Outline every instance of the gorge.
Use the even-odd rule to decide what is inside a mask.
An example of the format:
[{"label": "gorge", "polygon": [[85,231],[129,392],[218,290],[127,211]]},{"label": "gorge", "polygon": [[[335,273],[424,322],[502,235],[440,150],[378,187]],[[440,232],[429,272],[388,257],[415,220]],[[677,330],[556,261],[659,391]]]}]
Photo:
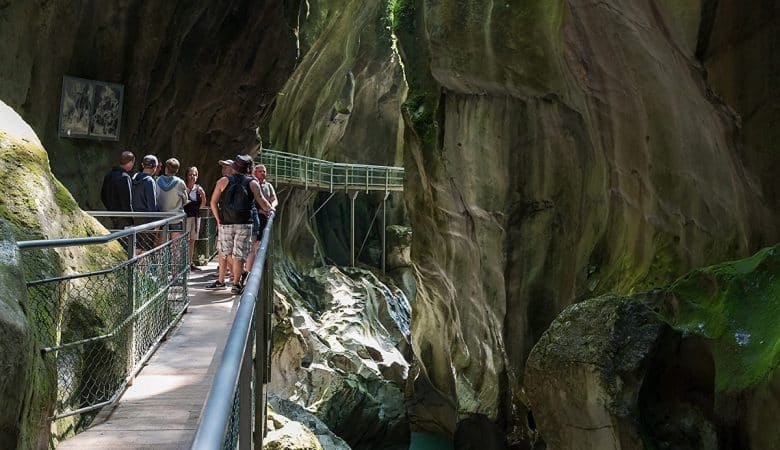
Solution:
[{"label": "gorge", "polygon": [[[140,0],[31,2],[0,0],[0,100],[20,115],[40,139],[54,174],[83,210],[102,209],[94,175],[106,172],[123,149],[178,158],[200,168],[203,185],[212,186],[218,174],[217,160],[260,151],[258,135],[264,147],[340,162],[403,166],[407,172],[404,193],[388,200],[398,251],[387,285],[397,284],[411,305],[408,378],[401,377],[408,429],[445,435],[458,448],[769,448],[780,445],[779,435],[763,419],[779,409],[776,338],[764,322],[780,305],[774,247],[780,237],[780,187],[773,176],[779,167],[780,4],[772,0],[622,1],[328,0],[253,2],[242,0],[145,2]],[[290,291],[304,277],[324,277],[330,266],[348,266],[349,199],[290,189],[284,196],[275,240]],[[66,75],[125,85],[121,132],[118,141],[72,139],[58,135],[61,82]],[[360,194],[357,203],[359,236],[369,234],[368,247],[377,247],[378,233],[370,224],[382,198]],[[10,305],[0,336],[17,335],[19,310],[9,293],[0,303]],[[16,427],[27,406],[20,402],[0,414],[3,427]],[[375,252],[366,251],[358,261],[363,270],[378,267]],[[2,181],[8,181],[15,155],[3,152]],[[688,391],[672,389],[665,379],[679,375],[686,379]],[[13,223],[8,197],[0,200],[0,217]],[[40,424],[20,426],[29,443]],[[753,406],[727,408],[729,401]],[[36,194],[19,186],[19,196]],[[649,389],[667,393],[656,399]]]}]

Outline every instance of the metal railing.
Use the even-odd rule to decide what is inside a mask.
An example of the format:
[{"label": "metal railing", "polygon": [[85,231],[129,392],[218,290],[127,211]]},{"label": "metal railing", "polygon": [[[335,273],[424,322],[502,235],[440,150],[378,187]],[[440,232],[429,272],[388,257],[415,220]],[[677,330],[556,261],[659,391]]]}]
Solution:
[{"label": "metal railing", "polygon": [[314,189],[355,191],[403,191],[404,177],[404,169],[399,167],[335,163],[319,159],[267,149],[263,149],[256,159],[267,167],[269,179],[275,183],[290,184]]},{"label": "metal railing", "polygon": [[[197,237],[193,251],[194,261],[202,260],[207,261],[211,259],[216,255],[217,249],[217,232],[216,221],[209,206],[199,209],[199,214],[201,222],[200,231]],[[100,221],[107,229],[117,231],[116,222],[116,218],[123,218],[130,219],[138,216],[138,213],[107,211],[84,211],[88,214],[91,215]],[[139,239],[143,239],[145,233],[139,233]],[[154,217],[151,214],[143,217]],[[159,215],[168,213],[156,213]]]},{"label": "metal railing", "polygon": [[[24,256],[35,249],[44,251],[67,247],[105,246],[104,252],[95,250],[85,265],[95,268],[90,271],[28,281],[28,313],[34,321],[34,328],[46,366],[57,386],[56,406],[50,421],[95,410],[115,402],[168,332],[186,310],[189,303],[187,285],[189,269],[187,255],[188,249],[186,232],[171,240],[170,224],[182,221],[183,213],[155,213],[154,217],[165,217],[149,223],[113,232],[107,235],[64,239],[21,241],[17,243]],[[113,212],[92,212],[97,215],[113,215]],[[35,261],[34,252],[27,257]],[[85,247],[84,255],[90,255]]]},{"label": "metal railing", "polygon": [[265,433],[266,409],[266,384],[270,380],[271,316],[273,309],[273,274],[270,239],[274,218],[272,213],[263,232],[261,245],[258,250],[224,349],[223,355],[213,383],[191,448],[201,450],[262,448],[262,440]]}]

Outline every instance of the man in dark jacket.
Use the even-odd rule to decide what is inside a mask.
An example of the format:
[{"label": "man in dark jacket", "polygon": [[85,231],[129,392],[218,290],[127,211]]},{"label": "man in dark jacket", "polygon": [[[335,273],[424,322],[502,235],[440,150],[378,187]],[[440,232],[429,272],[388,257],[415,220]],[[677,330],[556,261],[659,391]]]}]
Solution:
[{"label": "man in dark jacket", "polygon": [[[153,155],[146,155],[142,161],[142,171],[137,173],[133,176],[132,199],[133,211],[137,213],[140,212],[159,212],[159,208],[157,200],[157,184],[152,176],[156,169],[158,164],[158,159]],[[149,250],[155,247],[157,240],[156,232],[147,231],[138,237],[138,249],[143,250]],[[136,226],[157,220],[160,218],[148,217],[134,217],[134,222]]]},{"label": "man in dark jacket", "polygon": [[[132,211],[132,183],[131,178],[128,172],[133,169],[135,161],[135,157],[133,153],[129,151],[124,151],[120,156],[119,165],[112,168],[110,172],[105,175],[101,189],[101,200],[108,211]],[[117,217],[112,219],[114,228],[121,229],[126,227],[132,225],[132,218]]]}]

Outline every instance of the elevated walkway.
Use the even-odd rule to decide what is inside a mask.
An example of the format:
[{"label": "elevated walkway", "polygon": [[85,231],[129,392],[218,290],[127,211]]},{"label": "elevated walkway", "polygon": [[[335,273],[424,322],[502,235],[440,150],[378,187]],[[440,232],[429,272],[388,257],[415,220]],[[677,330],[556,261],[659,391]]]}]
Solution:
[{"label": "elevated walkway", "polygon": [[300,155],[282,152],[270,149],[264,149],[257,157],[258,162],[262,163],[267,167],[269,181],[275,184],[284,184],[303,187],[307,189],[325,190],[330,192],[339,191],[362,191],[367,192],[378,191],[382,192],[403,191],[404,177],[404,169],[400,167],[336,163]]},{"label": "elevated walkway", "polygon": [[216,263],[211,263],[198,272],[191,272],[188,285],[190,300],[188,311],[144,367],[115,406],[104,408],[87,430],[58,444],[57,449],[154,449],[158,450],[189,449],[194,438],[200,416],[218,367],[239,297],[231,295],[229,290],[219,291],[207,291],[202,287],[215,279]]},{"label": "elevated walkway", "polygon": [[386,270],[386,202],[391,192],[401,192],[404,188],[404,168],[400,167],[337,163],[305,156],[277,151],[272,149],[263,149],[256,157],[257,162],[266,165],[268,180],[275,185],[288,185],[294,187],[331,192],[329,196],[314,213],[312,217],[338,192],[345,192],[351,200],[350,217],[350,243],[351,265],[355,266],[357,257],[363,249],[376,217],[372,221],[362,245],[356,252],[355,223],[355,201],[359,192],[385,192],[382,204],[381,242],[382,248],[382,272]]}]

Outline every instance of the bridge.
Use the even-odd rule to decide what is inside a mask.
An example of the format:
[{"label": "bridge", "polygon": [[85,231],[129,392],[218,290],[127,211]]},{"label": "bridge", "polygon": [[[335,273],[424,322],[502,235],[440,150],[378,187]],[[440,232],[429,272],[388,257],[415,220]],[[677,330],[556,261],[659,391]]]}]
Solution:
[{"label": "bridge", "polygon": [[[355,266],[356,257],[362,248],[356,251],[355,240],[355,201],[359,192],[383,192],[381,234],[382,256],[381,268],[384,274],[386,267],[386,203],[390,193],[403,191],[405,173],[403,167],[337,163],[305,156],[282,152],[271,149],[264,149],[256,156],[256,161],[265,165],[268,172],[268,179],[276,185],[287,185],[306,189],[331,192],[329,196],[314,213],[315,216],[337,192],[345,192],[351,200],[350,217],[350,243],[351,265]],[[366,238],[370,232],[369,228]]]},{"label": "bridge", "polygon": [[[78,247],[100,247],[110,253],[124,252],[126,257],[89,272],[27,280],[29,314],[51,382],[57,388],[57,402],[50,417],[53,447],[65,449],[184,449],[261,448],[266,425],[266,384],[269,380],[273,303],[272,232],[275,217],[270,217],[243,293],[239,296],[213,295],[201,289],[216,267],[212,262],[200,273],[189,272],[187,234],[176,236],[168,230],[171,224],[182,221],[183,214],[157,213],[153,222],[99,236],[18,242],[21,253]],[[353,220],[355,191],[383,191],[387,194],[403,188],[403,168],[338,164],[266,150],[257,159],[265,164],[276,183],[308,189],[349,192],[353,202]],[[210,257],[215,254],[216,240],[214,221],[204,209],[206,226],[202,227],[197,252]],[[88,326],[76,316],[75,308],[95,314],[93,326]],[[90,212],[96,217],[138,215],[132,213]],[[78,428],[89,422],[84,431],[60,441],[69,429]]]}]

